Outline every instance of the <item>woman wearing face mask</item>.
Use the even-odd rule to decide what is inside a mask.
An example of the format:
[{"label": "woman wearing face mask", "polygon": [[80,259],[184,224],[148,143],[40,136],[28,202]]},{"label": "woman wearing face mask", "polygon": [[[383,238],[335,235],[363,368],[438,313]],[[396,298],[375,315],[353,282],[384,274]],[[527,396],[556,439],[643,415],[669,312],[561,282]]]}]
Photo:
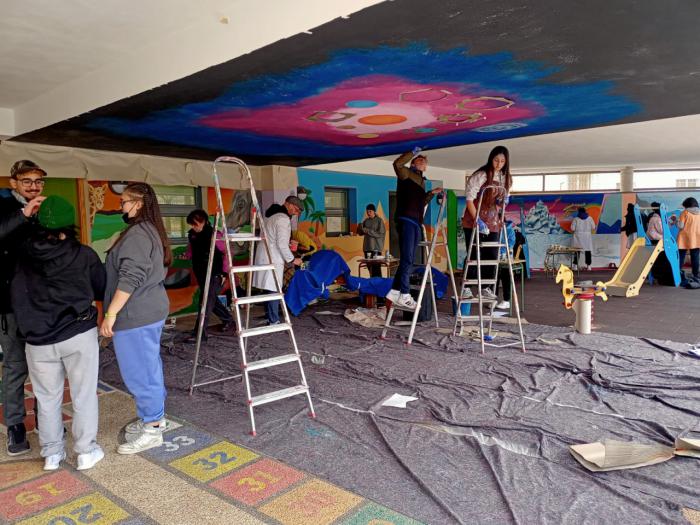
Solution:
[{"label": "woman wearing face mask", "polygon": [[121,197],[123,219],[128,225],[110,249],[106,261],[107,281],[104,300],[105,312],[100,332],[104,337],[112,337],[121,374],[128,389],[135,399],[139,420],[126,426],[126,433],[132,435],[118,449],[119,454],[132,454],[162,445],[162,433],[165,429],[164,408],[166,394],[160,355],[160,339],[164,322],[169,312],[169,303],[164,286],[166,268],[173,260],[156,196],[152,187],[144,182],[128,185]]}]

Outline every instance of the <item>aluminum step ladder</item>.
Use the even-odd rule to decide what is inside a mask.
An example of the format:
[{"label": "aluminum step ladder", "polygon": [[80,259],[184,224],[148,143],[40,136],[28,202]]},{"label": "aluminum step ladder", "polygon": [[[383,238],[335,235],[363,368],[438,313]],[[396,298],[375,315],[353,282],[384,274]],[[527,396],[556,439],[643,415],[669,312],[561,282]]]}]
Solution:
[{"label": "aluminum step ladder", "polygon": [[[266,250],[267,261],[272,261],[265,224],[258,201],[251,173],[246,164],[236,157],[224,156],[217,158],[213,164],[213,175],[217,205],[216,217],[210,248],[207,273],[201,306],[196,341],[196,347],[189,392],[191,396],[195,388],[242,377],[245,385],[247,403],[251,425],[251,435],[256,436],[254,408],[258,406],[298,395],[305,395],[308,403],[310,417],[316,417],[294,332],[282,289],[282,285],[274,269],[274,264],[255,265],[255,248]],[[225,239],[226,256],[229,267],[229,279],[232,296],[231,308],[236,322],[238,340],[241,353],[241,373],[198,383],[196,379],[204,327],[205,312],[212,272],[217,236]],[[247,179],[251,196],[251,232],[232,233],[227,230],[219,176],[217,172],[218,163],[230,163],[238,165],[242,175]],[[251,392],[251,372],[287,364],[296,363],[298,367],[299,383],[293,386],[253,396]],[[293,352],[269,358],[249,361],[247,357],[248,343],[252,338],[263,335],[283,332],[288,334]],[[275,325],[255,327],[250,327],[250,305],[279,300],[282,308],[284,321]],[[252,279],[254,272],[272,271],[276,288],[273,292],[257,295],[252,295]],[[248,266],[234,266],[230,242],[248,243],[250,256]],[[236,274],[247,274],[246,295],[239,297],[235,279]]]},{"label": "aluminum step ladder", "polygon": [[[513,263],[506,229],[505,218],[506,204],[509,197],[508,191],[503,186],[491,185],[482,188],[478,202],[476,217],[480,217],[483,198],[487,191],[496,192],[495,198],[500,199],[499,221],[501,225],[498,241],[481,242],[478,232],[478,224],[474,225],[468,247],[463,271],[461,289],[458,298],[453,335],[462,335],[465,323],[479,320],[479,333],[481,353],[485,353],[485,346],[501,348],[520,344],[522,352],[526,352],[519,306],[519,301],[513,273]],[[505,248],[506,258],[511,286],[511,299],[514,303],[514,307],[519,331],[519,341],[510,341],[503,343],[494,343],[492,329],[495,307],[498,300],[483,298],[482,287],[486,285],[493,285],[494,291],[499,275],[499,254],[494,260],[481,260],[481,248],[487,247],[499,249]],[[478,310],[476,314],[463,315],[461,307],[464,303],[477,306]],[[482,278],[482,267],[493,267],[496,275],[491,279]],[[468,272],[471,267],[476,267],[476,279],[468,279]],[[477,286],[477,294],[473,296],[466,291],[471,291],[471,286]],[[488,305],[490,313],[486,316],[483,308]],[[476,248],[476,260],[472,259],[471,255]],[[485,331],[486,318],[488,323]]]},{"label": "aluminum step ladder", "polygon": [[[413,312],[410,331],[406,344],[411,345],[416,327],[426,286],[429,282],[436,327],[439,327],[437,304],[431,266],[436,247],[444,245],[448,269],[448,273],[454,296],[457,297],[457,292],[449,250],[445,213],[447,199],[443,192],[440,197],[440,206],[432,237],[429,241],[425,225],[422,225],[422,241],[417,245],[423,249],[424,257],[424,270],[418,295],[416,308],[408,308],[392,303],[387,315],[381,336],[384,340],[391,325],[391,321],[396,310]],[[429,204],[424,208],[424,216],[427,211]],[[443,240],[438,240],[439,236]]]}]

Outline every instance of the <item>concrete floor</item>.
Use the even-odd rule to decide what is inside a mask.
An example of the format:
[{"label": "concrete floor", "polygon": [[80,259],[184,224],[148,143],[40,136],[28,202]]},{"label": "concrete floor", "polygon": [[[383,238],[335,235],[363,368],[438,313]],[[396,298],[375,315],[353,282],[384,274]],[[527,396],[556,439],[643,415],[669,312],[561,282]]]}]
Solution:
[{"label": "concrete floor", "polygon": [[[644,283],[638,296],[630,298],[612,297],[606,302],[596,299],[594,304],[593,325],[596,331],[690,343],[700,342],[700,290],[690,290]],[[557,326],[573,325],[575,317],[573,310],[566,310],[562,304],[561,285],[556,283],[551,275],[547,277],[541,272],[535,272],[525,286],[525,309],[524,316],[529,322]],[[576,280],[606,281],[612,278],[612,272],[583,272]]]}]

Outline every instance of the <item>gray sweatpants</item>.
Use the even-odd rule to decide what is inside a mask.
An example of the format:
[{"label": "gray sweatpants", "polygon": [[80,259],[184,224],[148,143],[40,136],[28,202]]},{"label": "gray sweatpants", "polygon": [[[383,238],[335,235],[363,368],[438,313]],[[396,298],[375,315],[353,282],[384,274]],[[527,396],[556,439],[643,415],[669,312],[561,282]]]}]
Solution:
[{"label": "gray sweatpants", "polygon": [[56,344],[38,346],[27,343],[26,348],[27,361],[34,392],[39,404],[39,439],[42,447],[41,455],[45,457],[62,452],[64,448],[63,436],[64,432],[61,407],[63,402],[64,382],[66,375],[69,381],[73,412],[72,433],[74,440],[74,451],[79,454],[91,452],[97,445],[98,410],[97,386],[99,362],[99,351],[97,333],[97,327]]}]

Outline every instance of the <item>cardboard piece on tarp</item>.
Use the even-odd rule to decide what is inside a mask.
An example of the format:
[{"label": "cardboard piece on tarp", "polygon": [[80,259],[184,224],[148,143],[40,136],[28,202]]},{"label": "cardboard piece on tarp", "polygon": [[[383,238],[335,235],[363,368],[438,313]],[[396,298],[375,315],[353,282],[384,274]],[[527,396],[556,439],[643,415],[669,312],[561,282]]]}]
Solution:
[{"label": "cardboard piece on tarp", "polygon": [[570,446],[570,452],[579,463],[589,470],[595,472],[601,472],[617,470],[638,468],[664,462],[672,458],[676,455],[700,458],[700,440],[686,435],[682,435],[675,439],[675,447],[656,444],[644,444],[611,440]]}]

